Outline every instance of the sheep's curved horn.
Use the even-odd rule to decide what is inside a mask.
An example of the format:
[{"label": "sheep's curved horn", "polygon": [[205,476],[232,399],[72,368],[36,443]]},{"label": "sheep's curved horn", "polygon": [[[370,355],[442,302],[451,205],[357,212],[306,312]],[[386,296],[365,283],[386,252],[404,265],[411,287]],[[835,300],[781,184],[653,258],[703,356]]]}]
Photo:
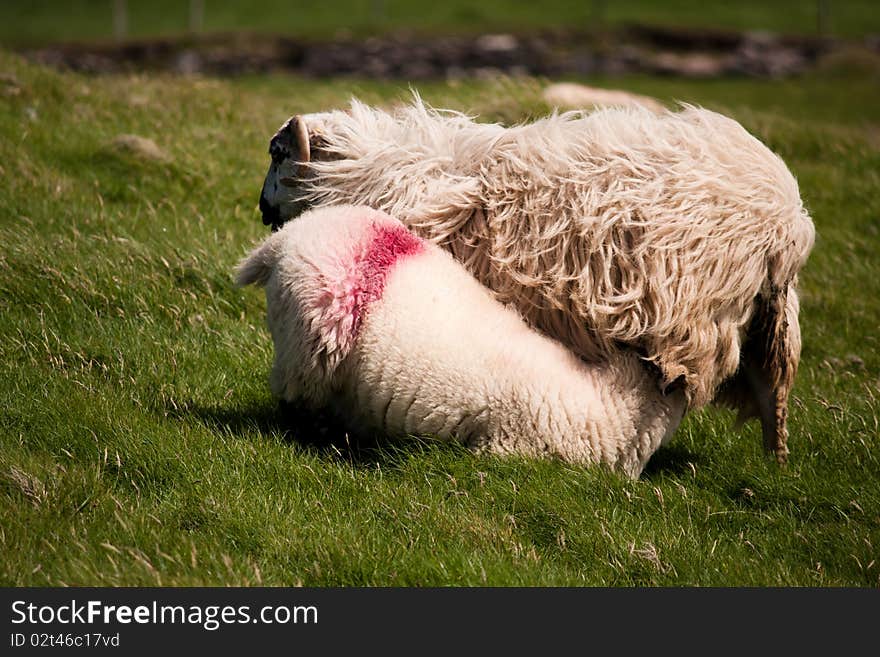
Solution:
[{"label": "sheep's curved horn", "polygon": [[311,157],[310,150],[309,133],[306,124],[301,115],[295,115],[291,121],[290,128],[293,134],[297,148],[299,159],[302,163],[308,163]]}]

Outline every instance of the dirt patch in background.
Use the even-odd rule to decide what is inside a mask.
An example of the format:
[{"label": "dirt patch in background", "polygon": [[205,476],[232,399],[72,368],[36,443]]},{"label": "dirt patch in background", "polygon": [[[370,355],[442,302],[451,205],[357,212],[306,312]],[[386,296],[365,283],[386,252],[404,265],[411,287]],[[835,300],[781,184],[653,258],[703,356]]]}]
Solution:
[{"label": "dirt patch in background", "polygon": [[[346,75],[370,78],[419,80],[498,75],[614,75],[644,73],[695,77],[746,76],[781,78],[807,72],[828,55],[853,44],[825,38],[781,35],[764,32],[737,32],[632,26],[610,33],[597,34],[574,31],[552,31],[526,35],[506,33],[474,36],[429,36],[401,33],[364,39],[343,38],[321,41],[308,41],[286,37],[243,33],[210,35],[197,38],[169,38],[109,43],[73,43],[22,50],[26,57],[48,65],[92,73],[111,73],[133,71],[164,71],[185,74],[231,75],[285,71],[315,78]],[[855,46],[880,54],[880,37],[871,37]]]}]

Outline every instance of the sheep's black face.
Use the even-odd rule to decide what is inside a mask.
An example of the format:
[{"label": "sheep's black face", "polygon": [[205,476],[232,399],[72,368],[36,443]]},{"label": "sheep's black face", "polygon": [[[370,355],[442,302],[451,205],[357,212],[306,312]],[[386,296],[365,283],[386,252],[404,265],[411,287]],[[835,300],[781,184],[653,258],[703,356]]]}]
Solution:
[{"label": "sheep's black face", "polygon": [[286,122],[271,139],[269,149],[271,162],[263,184],[259,205],[264,225],[271,225],[273,231],[279,229],[285,222],[301,213],[307,205],[299,198],[298,190],[305,173],[305,165],[310,159],[309,139],[304,119],[298,116],[294,116]]}]

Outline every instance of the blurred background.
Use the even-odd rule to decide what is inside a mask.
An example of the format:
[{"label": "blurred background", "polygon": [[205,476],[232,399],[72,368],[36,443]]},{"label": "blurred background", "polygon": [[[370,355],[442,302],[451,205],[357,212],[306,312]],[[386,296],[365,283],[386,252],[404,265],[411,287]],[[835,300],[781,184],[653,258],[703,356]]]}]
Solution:
[{"label": "blurred background", "polygon": [[786,77],[824,66],[875,68],[880,57],[880,7],[875,0],[759,0],[727,1],[568,0],[487,0],[478,3],[455,0],[439,3],[418,3],[399,0],[341,0],[333,2],[273,0],[259,2],[204,0],[7,0],[0,5],[0,44],[42,62],[93,72],[148,69],[161,69],[184,73],[232,74],[289,71],[309,76],[349,75],[395,79],[446,79],[474,75],[615,75],[638,73],[708,77],[733,75]]},{"label": "blurred background", "polygon": [[768,30],[806,34],[825,32],[839,36],[862,36],[878,29],[880,14],[876,0],[742,0],[738,2],[679,0],[583,0],[577,3],[566,0],[485,0],[479,3],[453,0],[441,3],[424,3],[401,0],[353,0],[317,1],[263,0],[255,3],[244,0],[58,0],[6,0],[1,9],[3,38],[14,42],[103,38],[118,36],[148,37],[173,35],[195,30],[216,31],[245,30],[289,34],[302,37],[331,36],[341,28],[364,34],[402,28],[475,32],[488,29],[579,28],[612,27],[634,22],[658,25]]}]

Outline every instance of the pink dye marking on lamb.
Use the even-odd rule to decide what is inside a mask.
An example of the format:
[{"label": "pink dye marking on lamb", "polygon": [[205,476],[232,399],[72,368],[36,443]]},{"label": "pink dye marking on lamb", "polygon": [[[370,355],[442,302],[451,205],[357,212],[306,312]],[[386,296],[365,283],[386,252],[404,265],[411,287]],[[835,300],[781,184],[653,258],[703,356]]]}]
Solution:
[{"label": "pink dye marking on lamb", "polygon": [[421,241],[402,226],[374,225],[368,239],[368,245],[356,269],[356,280],[350,290],[353,303],[351,307],[352,321],[352,340],[356,339],[359,332],[362,319],[369,305],[381,298],[390,269],[402,258],[423,252],[425,247]]}]

